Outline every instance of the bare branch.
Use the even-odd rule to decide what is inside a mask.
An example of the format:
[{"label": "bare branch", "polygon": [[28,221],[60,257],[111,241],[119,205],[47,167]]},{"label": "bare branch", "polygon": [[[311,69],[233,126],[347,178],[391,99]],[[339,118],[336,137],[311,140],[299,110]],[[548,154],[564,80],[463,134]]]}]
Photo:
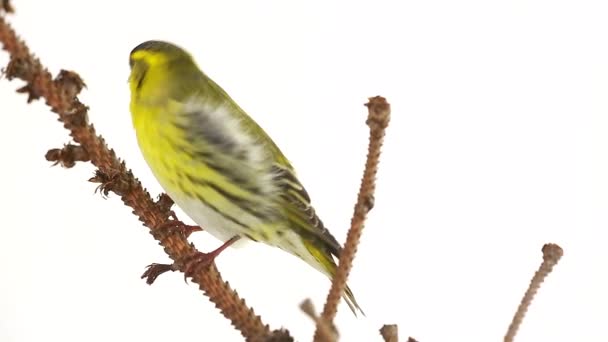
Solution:
[{"label": "bare branch", "polygon": [[385,342],[398,342],[398,327],[395,323],[390,325],[384,325],[380,330],[380,332]]},{"label": "bare branch", "polygon": [[554,267],[559,261],[563,255],[563,251],[561,247],[556,244],[545,244],[542,249],[543,255],[543,261],[539,268],[534,275],[526,292],[516,312],[504,338],[504,342],[512,342],[524,318],[526,313],[545,278],[550,274]]},{"label": "bare branch", "polygon": [[[368,212],[373,208],[374,200],[375,182],[384,135],[390,120],[390,105],[383,97],[377,96],[369,99],[367,105],[369,113],[366,122],[370,129],[370,134],[367,159],[363,176],[349,231],[346,240],[345,245],[341,253],[339,265],[333,280],[324,308],[321,319],[329,325],[333,325],[333,320],[337,312],[337,307],[346,285],[346,280],[349,275]],[[318,324],[314,341],[320,341],[320,327]]]},{"label": "bare branch", "polygon": [[[0,41],[5,49],[10,55],[10,61],[4,72],[8,79],[20,78],[27,84],[17,91],[28,94],[28,103],[39,98],[44,98],[48,106],[55,112],[76,143],[84,149],[88,158],[98,169],[97,174],[92,180],[102,182],[100,190],[107,195],[110,191],[119,195],[124,203],[133,209],[133,213],[150,229],[152,234],[164,248],[165,252],[179,265],[180,271],[184,272],[183,261],[198,252],[183,236],[157,228],[168,220],[169,213],[164,202],[160,205],[153,201],[148,193],[123,162],[117,158],[114,151],[108,148],[103,138],[97,134],[93,126],[88,123],[87,108],[76,96],[85,84],[75,72],[62,71],[54,80],[51,75],[31,53],[23,41],[19,39],[4,17],[0,14]],[[201,269],[193,274],[193,280],[232,324],[250,341],[263,341],[270,333],[270,329],[222,279],[214,263],[206,269]],[[61,152],[50,152],[55,161],[61,161]],[[10,7],[7,1],[2,1],[5,10]],[[288,331],[282,334],[289,337]]]},{"label": "bare branch", "polygon": [[293,342],[294,340],[290,335],[288,330],[284,329],[280,329],[274,331],[264,339],[261,341],[266,342]]},{"label": "bare branch", "polygon": [[317,313],[311,300],[307,298],[300,306],[301,310],[315,322],[319,330],[319,340],[323,342],[334,342],[338,340],[338,334],[337,330],[335,326],[331,325],[327,322],[321,319]]},{"label": "bare branch", "polygon": [[14,10],[10,2],[10,0],[0,0],[0,11],[4,11],[8,13],[13,13],[14,11]]}]

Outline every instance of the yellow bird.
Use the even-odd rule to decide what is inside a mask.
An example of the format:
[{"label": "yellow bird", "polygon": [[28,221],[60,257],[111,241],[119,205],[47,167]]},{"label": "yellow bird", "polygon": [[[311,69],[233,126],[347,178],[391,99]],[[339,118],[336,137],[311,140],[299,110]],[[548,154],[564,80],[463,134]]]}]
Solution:
[{"label": "yellow bird", "polygon": [[[262,242],[293,254],[330,278],[334,276],[337,267],[333,257],[339,257],[342,248],[315,213],[308,194],[298,179],[291,164],[263,129],[240,108],[222,88],[201,71],[189,53],[174,44],[160,41],[147,41],[134,48],[130,54],[131,73],[129,80],[131,95],[130,108],[139,146],[146,161],[155,176],[170,198],[195,222],[225,244],[209,255],[214,258],[225,248],[240,239]],[[360,309],[351,291],[347,286],[344,297],[351,310]]]}]

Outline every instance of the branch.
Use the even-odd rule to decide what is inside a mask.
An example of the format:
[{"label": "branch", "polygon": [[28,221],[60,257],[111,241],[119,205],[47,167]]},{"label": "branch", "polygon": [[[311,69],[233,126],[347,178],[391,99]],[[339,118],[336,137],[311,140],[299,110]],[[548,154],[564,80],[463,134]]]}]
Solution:
[{"label": "branch", "polygon": [[[18,78],[26,82],[25,86],[16,91],[28,94],[28,103],[39,98],[44,98],[48,106],[55,112],[73,139],[82,149],[75,149],[81,152],[70,161],[88,160],[98,168],[95,180],[103,180],[100,190],[106,194],[111,191],[119,195],[124,203],[133,209],[133,213],[149,228],[154,238],[159,241],[170,258],[174,260],[180,271],[184,272],[184,261],[198,252],[182,235],[158,228],[169,220],[169,211],[164,204],[156,203],[124,163],[118,159],[114,151],[108,148],[103,138],[97,134],[93,126],[88,123],[87,108],[76,96],[85,84],[75,72],[63,71],[53,80],[51,75],[31,53],[23,41],[18,38],[15,32],[5,20],[4,16],[0,13],[0,41],[4,48],[10,55],[10,61],[5,71],[8,80]],[[264,340],[269,336],[280,335],[283,341],[292,340],[286,331],[278,331],[271,335],[269,328],[221,277],[214,263],[206,269],[200,269],[193,273],[192,278],[226,318],[228,318],[247,340],[252,341]],[[57,161],[65,160],[68,148],[58,151],[49,151],[47,158]],[[2,0],[2,6],[6,9],[10,8],[8,1]]]},{"label": "branch", "polygon": [[13,13],[14,11],[14,10],[9,0],[0,0],[0,10],[4,11],[8,13]]},{"label": "branch", "polygon": [[534,275],[528,288],[516,312],[504,338],[504,342],[512,342],[523,320],[528,309],[545,278],[550,274],[554,267],[559,261],[563,255],[563,251],[561,247],[555,244],[545,244],[542,249],[543,255],[543,261],[539,268]]},{"label": "branch", "polygon": [[319,338],[323,341],[335,341],[339,338],[336,330],[334,326],[323,320],[318,315],[311,300],[307,298],[300,306],[301,310],[315,322],[319,330]]},{"label": "branch", "polygon": [[[398,342],[398,326],[394,324],[390,325],[384,325],[380,330],[380,332],[385,342]],[[408,341],[412,340],[410,338]]]},{"label": "branch", "polygon": [[[370,134],[366,164],[351,223],[344,247],[341,253],[338,268],[332,282],[321,317],[322,322],[333,327],[333,321],[337,312],[337,307],[346,285],[346,280],[349,275],[368,212],[373,208],[374,200],[375,182],[384,135],[390,120],[390,105],[383,97],[377,96],[369,99],[367,105],[369,113],[366,122],[370,129]],[[318,323],[314,341],[321,342],[322,338],[321,334],[322,326]]]}]

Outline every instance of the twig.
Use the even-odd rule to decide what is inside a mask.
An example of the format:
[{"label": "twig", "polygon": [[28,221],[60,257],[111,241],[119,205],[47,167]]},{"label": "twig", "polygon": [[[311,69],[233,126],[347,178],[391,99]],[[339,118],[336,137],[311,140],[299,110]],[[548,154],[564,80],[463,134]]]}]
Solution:
[{"label": "twig", "polygon": [[301,310],[314,321],[319,330],[320,338],[319,336],[320,341],[325,342],[333,342],[337,341],[338,336],[337,331],[334,327],[329,325],[327,321],[322,320],[318,315],[311,300],[307,298],[300,306]]},{"label": "twig", "polygon": [[543,261],[539,268],[534,275],[526,292],[516,312],[504,338],[504,342],[512,342],[523,320],[528,309],[545,278],[550,274],[553,268],[559,261],[563,254],[562,248],[556,244],[545,244],[542,249],[543,255]]},{"label": "twig", "polygon": [[395,323],[390,325],[384,325],[380,330],[380,332],[385,342],[398,342],[398,327]]},{"label": "twig", "polygon": [[288,330],[284,329],[277,329],[279,330],[275,330],[269,335],[263,339],[263,342],[293,342],[294,340],[290,335]]},{"label": "twig", "polygon": [[0,9],[8,13],[13,13],[14,11],[14,10],[9,0],[0,0]]},{"label": "twig", "polygon": [[[370,129],[370,134],[366,164],[351,223],[344,247],[340,256],[340,262],[327,297],[321,319],[329,325],[333,325],[333,321],[337,312],[337,307],[346,285],[346,281],[350,272],[367,214],[372,208],[374,204],[375,181],[384,135],[390,120],[390,105],[383,97],[377,96],[369,99],[367,105],[369,113],[366,122]],[[320,327],[317,325],[314,341],[320,341]]]},{"label": "twig", "polygon": [[[87,107],[79,101],[76,95],[84,85],[76,73],[63,71],[54,81],[51,75],[31,53],[25,43],[19,39],[14,31],[0,13],[0,41],[5,49],[10,55],[10,61],[5,71],[8,79],[18,78],[25,81],[26,85],[17,91],[28,94],[28,102],[41,97],[45,99],[47,105],[55,112],[76,143],[86,150],[87,157],[98,169],[98,176],[106,180],[101,189],[107,193],[111,191],[119,195],[125,204],[131,207],[135,215],[150,229],[152,234],[164,248],[165,252],[178,264],[198,252],[182,235],[156,229],[168,220],[169,213],[156,203],[152,199],[142,185],[116,156],[114,151],[108,148],[103,138],[97,135],[93,125],[88,124]],[[193,274],[193,280],[232,324],[250,341],[263,341],[270,333],[270,329],[222,279],[215,265],[211,264],[208,269],[202,269]],[[3,6],[9,9],[8,2],[3,1]]]}]

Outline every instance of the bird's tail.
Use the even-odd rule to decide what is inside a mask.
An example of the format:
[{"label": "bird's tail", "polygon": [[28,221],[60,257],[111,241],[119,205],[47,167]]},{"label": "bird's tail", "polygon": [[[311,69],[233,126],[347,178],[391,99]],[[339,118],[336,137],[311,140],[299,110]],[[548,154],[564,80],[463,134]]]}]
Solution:
[{"label": "bird's tail", "polygon": [[[306,247],[313,257],[317,260],[318,264],[318,268],[332,280],[333,280],[335,274],[337,269],[337,265],[333,258],[331,253],[327,250],[323,250],[312,244],[305,242]],[[348,285],[346,285],[343,295],[344,299],[355,316],[357,316],[357,311],[361,313],[364,317],[365,314],[357,302],[355,298],[353,293]]]}]

